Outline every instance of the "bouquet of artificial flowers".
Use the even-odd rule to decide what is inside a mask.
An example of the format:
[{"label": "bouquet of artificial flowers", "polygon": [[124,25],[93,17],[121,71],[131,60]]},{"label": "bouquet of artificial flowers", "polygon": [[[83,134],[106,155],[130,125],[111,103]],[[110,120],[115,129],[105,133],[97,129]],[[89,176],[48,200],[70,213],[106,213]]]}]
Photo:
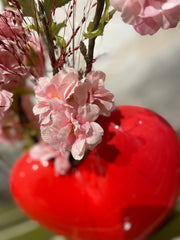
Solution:
[{"label": "bouquet of artificial flowers", "polygon": [[[103,35],[105,27],[109,24],[115,13],[121,14],[122,20],[126,23],[132,25],[136,31],[142,35],[155,34],[160,28],[165,29],[176,27],[180,19],[180,0],[132,0],[99,0],[95,1],[61,0],[8,0],[5,4],[6,6],[0,15],[0,143],[7,141],[12,144],[17,141],[24,141],[24,147],[28,153],[28,158],[48,167],[49,162],[53,160],[54,176],[58,177],[67,176],[81,161],[89,156],[94,153],[99,157],[96,149],[106,152],[101,146],[115,135],[118,135],[117,151],[107,152],[113,156],[123,157],[127,161],[138,152],[138,147],[142,146],[141,152],[146,153],[153,149],[148,145],[144,150],[142,136],[157,148],[154,154],[154,158],[160,153],[160,159],[168,159],[173,158],[173,164],[172,171],[176,172],[179,162],[179,147],[177,137],[171,128],[164,125],[161,120],[156,121],[158,117],[147,110],[132,108],[122,108],[120,112],[115,106],[113,94],[104,87],[106,74],[93,68],[96,58],[94,54],[96,38]],[[79,238],[72,234],[68,235],[62,226],[54,227],[47,221],[44,225],[56,230],[74,239],[95,239],[93,235],[88,238],[88,234],[81,233]],[[114,230],[108,230],[111,234],[107,236],[103,235],[97,239],[117,239],[125,239],[119,233],[121,226],[117,225]],[[110,123],[106,124],[109,118],[113,124],[115,133],[109,135],[105,132]],[[164,156],[159,149],[167,147],[169,144],[171,151]],[[138,129],[142,133],[141,137],[135,130],[136,123],[128,119],[136,117]],[[178,194],[175,189],[172,193],[174,201],[169,205],[171,209]],[[160,133],[160,138],[153,139],[152,133]],[[176,190],[178,184],[177,176],[175,176],[174,182]],[[147,125],[142,131],[142,123],[147,121]],[[35,213],[29,214],[39,220]],[[168,173],[167,181],[172,175]],[[138,159],[146,158],[138,155]],[[134,239],[134,235],[127,238]],[[108,131],[113,131],[109,126]],[[169,202],[168,195],[165,199]],[[134,133],[137,139],[134,141]],[[129,122],[124,124],[123,120]],[[37,166],[32,169],[37,170]]]}]

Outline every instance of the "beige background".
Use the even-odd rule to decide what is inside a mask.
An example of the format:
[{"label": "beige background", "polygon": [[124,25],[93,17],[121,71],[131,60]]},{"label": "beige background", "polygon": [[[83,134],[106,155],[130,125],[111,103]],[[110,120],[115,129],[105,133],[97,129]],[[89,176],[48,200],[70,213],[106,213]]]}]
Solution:
[{"label": "beige background", "polygon": [[121,22],[120,14],[116,14],[115,17],[106,29],[103,39],[98,38],[99,45],[97,48],[97,56],[104,53],[104,56],[100,56],[96,64],[97,69],[100,69],[106,72],[107,76],[106,86],[115,94],[116,102],[118,104],[126,104],[139,105],[151,108],[164,116],[173,126],[176,130],[180,129],[180,46],[180,25],[176,28],[167,30],[161,30],[152,36],[139,36],[132,27]]}]

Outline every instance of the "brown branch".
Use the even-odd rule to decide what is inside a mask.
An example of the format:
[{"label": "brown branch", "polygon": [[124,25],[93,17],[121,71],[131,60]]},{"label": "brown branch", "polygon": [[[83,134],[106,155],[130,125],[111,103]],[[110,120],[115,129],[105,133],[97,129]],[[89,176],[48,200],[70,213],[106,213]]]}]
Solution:
[{"label": "brown branch", "polygon": [[53,39],[51,37],[48,26],[46,19],[44,8],[44,7],[41,2],[42,1],[38,0],[39,8],[39,17],[43,26],[44,32],[46,37],[46,41],[47,41],[46,45],[48,49],[50,59],[53,70],[53,75],[55,75],[58,71],[57,67],[56,66],[56,60],[54,50],[54,46]]},{"label": "brown branch", "polygon": [[[95,37],[91,39],[89,39],[88,50],[86,64],[87,70],[86,68],[86,73],[89,73],[90,72],[92,68],[92,64],[94,59],[94,50],[96,37]],[[97,6],[93,22],[91,31],[95,31],[99,26],[99,23],[103,12],[104,6],[104,0],[97,0]]]}]

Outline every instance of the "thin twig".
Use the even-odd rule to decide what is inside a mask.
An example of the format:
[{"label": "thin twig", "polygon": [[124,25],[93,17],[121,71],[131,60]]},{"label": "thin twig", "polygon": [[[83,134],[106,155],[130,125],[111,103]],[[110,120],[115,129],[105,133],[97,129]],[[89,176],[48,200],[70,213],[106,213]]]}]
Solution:
[{"label": "thin twig", "polygon": [[[75,37],[73,37],[72,42],[73,56],[72,55],[73,65],[73,69],[75,66],[75,55],[74,51],[75,45]],[[75,29],[75,7],[76,1],[73,1],[73,30],[72,28],[73,32],[73,36],[74,35]]]},{"label": "thin twig", "polygon": [[49,55],[51,62],[51,63],[53,70],[53,75],[55,75],[58,71],[57,67],[56,66],[56,60],[54,50],[54,46],[53,39],[51,38],[48,26],[46,19],[44,8],[44,7],[40,1],[41,0],[38,0],[39,8],[39,16],[43,26],[44,31],[46,38],[47,44],[46,44],[48,49]]},{"label": "thin twig", "polygon": [[[91,39],[89,39],[88,49],[86,65],[86,73],[89,73],[90,72],[92,68],[92,64],[94,59],[94,50],[96,37],[95,37]],[[98,28],[101,17],[103,12],[104,6],[104,0],[97,0],[97,6],[93,22],[92,26],[91,31],[94,31]]]}]

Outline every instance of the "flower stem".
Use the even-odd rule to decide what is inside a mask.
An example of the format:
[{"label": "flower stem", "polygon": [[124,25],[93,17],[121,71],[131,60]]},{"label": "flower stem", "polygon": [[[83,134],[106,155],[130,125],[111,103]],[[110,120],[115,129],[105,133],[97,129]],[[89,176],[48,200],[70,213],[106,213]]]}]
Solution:
[{"label": "flower stem", "polygon": [[[12,108],[19,118],[19,123],[23,130],[24,138],[26,141],[27,146],[25,147],[29,147],[35,143],[39,142],[38,141],[38,132],[37,130],[32,128],[32,124],[28,118],[23,108],[22,104],[23,98],[22,100],[21,92],[18,91],[18,87],[17,89],[15,88],[14,100],[12,106]],[[20,87],[19,90],[22,90]]]},{"label": "flower stem", "polygon": [[41,21],[44,31],[46,38],[46,43],[48,50],[51,63],[53,70],[53,75],[55,75],[58,71],[57,67],[56,66],[56,60],[54,50],[54,46],[53,39],[52,39],[49,31],[48,24],[46,20],[46,17],[44,7],[41,2],[42,1],[38,0],[39,10],[39,17]]},{"label": "flower stem", "polygon": [[[86,68],[86,73],[89,73],[90,72],[92,68],[92,64],[94,59],[94,50],[96,37],[95,37],[91,39],[89,39],[88,49],[86,65],[87,69]],[[103,0],[97,0],[97,5],[95,14],[92,26],[92,29],[90,30],[94,31],[98,28],[101,17],[103,12],[104,6],[105,1]]]}]

